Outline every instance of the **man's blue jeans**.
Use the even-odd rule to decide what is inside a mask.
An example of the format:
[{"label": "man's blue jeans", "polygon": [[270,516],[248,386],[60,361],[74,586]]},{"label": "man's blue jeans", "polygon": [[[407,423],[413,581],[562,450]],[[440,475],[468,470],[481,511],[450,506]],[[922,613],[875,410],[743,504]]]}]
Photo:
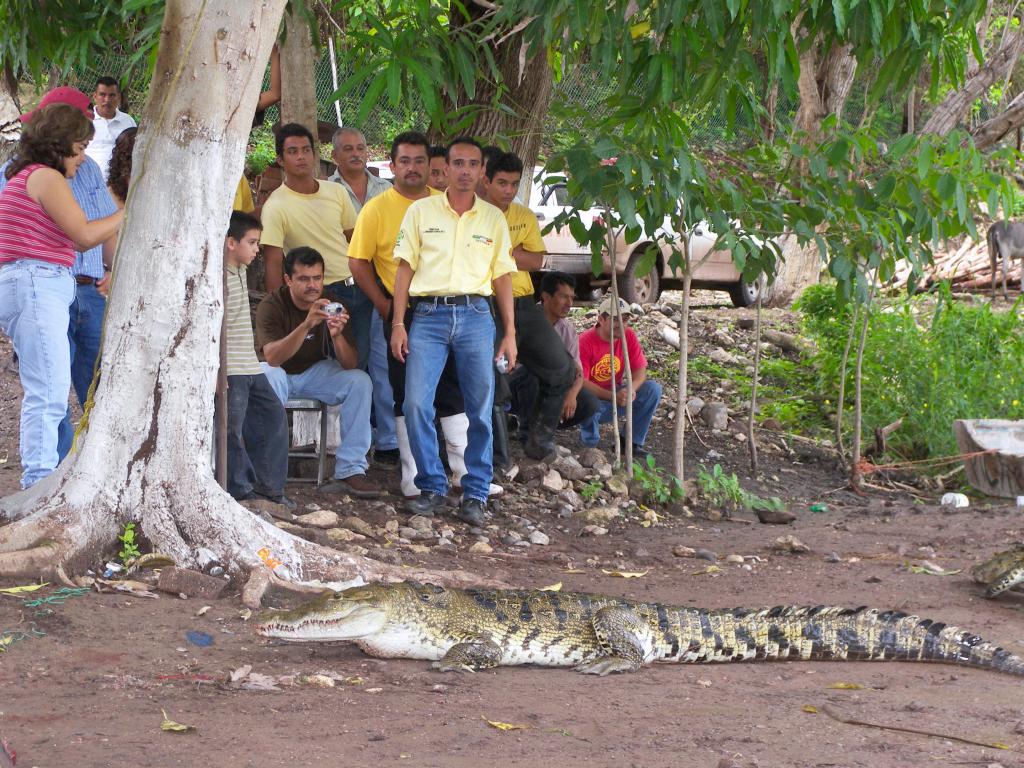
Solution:
[{"label": "man's blue jeans", "polygon": [[[633,405],[633,445],[644,446],[652,419],[662,394],[662,389],[659,383],[648,378],[637,390]],[[611,400],[599,400],[599,407],[590,419],[581,424],[581,441],[587,446],[597,446],[600,438],[599,424],[611,423],[613,409]],[[618,407],[619,415],[624,415],[626,411],[625,407]]]},{"label": "man's blue jeans", "polygon": [[336,453],[335,479],[344,479],[354,475],[365,474],[368,465],[366,457],[371,441],[370,416],[372,384],[369,377],[363,370],[344,370],[336,360],[322,360],[300,374],[288,374],[283,369],[261,362],[261,368],[281,402],[286,403],[288,399],[315,399],[330,405],[341,405],[339,445]]},{"label": "man's blue jeans", "polygon": [[445,495],[448,489],[448,480],[438,454],[434,402],[436,388],[449,355],[453,355],[469,421],[468,444],[464,454],[468,473],[462,478],[463,497],[486,502],[493,473],[492,410],[494,391],[494,346],[495,328],[488,301],[480,296],[463,305],[447,305],[425,298],[418,299],[411,324],[407,362],[404,411],[411,447],[417,468],[415,484],[421,491]]},{"label": "man's blue jeans", "polygon": [[19,359],[19,374],[24,393],[22,402],[20,426],[20,451],[23,470],[20,486],[27,488],[53,472],[58,462],[58,427],[67,412],[71,380],[71,359],[68,336],[69,308],[75,296],[75,282],[68,268],[33,259],[22,259],[0,267],[0,327],[12,340]]},{"label": "man's blue jeans", "polygon": [[272,499],[278,499],[283,495],[288,465],[288,428],[287,415],[282,402],[264,374],[228,376],[227,405],[227,490],[234,498],[243,498],[253,492]]},{"label": "man's blue jeans", "polygon": [[366,371],[370,353],[370,338],[372,317],[374,311],[373,305],[357,284],[347,285],[341,281],[325,286],[324,295],[334,301],[341,301],[349,311],[349,319],[347,325],[351,330],[358,355],[357,369]]},{"label": "man's blue jeans", "polygon": [[394,398],[388,371],[387,344],[383,329],[383,319],[374,308],[371,320],[370,353],[368,364],[368,370],[373,386],[373,395],[375,430],[374,447],[378,450],[395,450],[398,446],[394,410]]},{"label": "man's blue jeans", "polygon": [[[100,352],[101,335],[106,302],[94,285],[76,285],[75,298],[69,310],[70,318],[68,332],[70,346],[72,382],[80,405],[84,410],[93,376],[95,364]],[[61,461],[70,452],[74,434],[74,426],[71,420],[71,410],[69,407],[59,429],[58,452]]]}]

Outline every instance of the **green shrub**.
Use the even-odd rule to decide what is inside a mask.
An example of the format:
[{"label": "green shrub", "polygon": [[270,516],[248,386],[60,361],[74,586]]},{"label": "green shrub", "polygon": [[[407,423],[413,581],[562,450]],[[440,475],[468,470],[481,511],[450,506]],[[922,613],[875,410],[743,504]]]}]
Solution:
[{"label": "green shrub", "polygon": [[245,164],[245,173],[250,176],[255,176],[263,173],[266,169],[276,158],[275,140],[272,132],[267,128],[260,128],[252,132]]},{"label": "green shrub", "polygon": [[[994,312],[987,303],[975,305],[954,300],[947,285],[943,285],[935,295],[915,297],[888,304],[876,302],[865,345],[862,384],[864,438],[870,439],[874,429],[904,418],[903,426],[889,437],[889,449],[906,459],[920,459],[957,453],[951,424],[957,418],[1024,418],[1024,326],[1019,316],[1020,302],[1007,312]],[[836,400],[841,359],[853,314],[852,306],[840,304],[832,287],[820,284],[807,290],[796,307],[804,312],[804,328],[817,342],[819,350],[815,358],[819,391],[834,404]],[[852,414],[856,342],[847,365],[846,410]]]}]

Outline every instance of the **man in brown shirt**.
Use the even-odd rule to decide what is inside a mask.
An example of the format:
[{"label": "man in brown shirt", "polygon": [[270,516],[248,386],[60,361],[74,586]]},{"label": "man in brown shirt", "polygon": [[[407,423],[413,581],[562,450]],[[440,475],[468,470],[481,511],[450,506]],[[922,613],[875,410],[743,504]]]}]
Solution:
[{"label": "man in brown shirt", "polygon": [[341,405],[340,436],[333,482],[323,485],[321,491],[344,493],[360,498],[376,498],[383,494],[366,477],[366,456],[371,442],[370,414],[372,385],[369,376],[357,368],[357,352],[351,338],[347,309],[335,314],[323,310],[331,301],[323,297],[324,259],[315,249],[299,246],[289,251],[284,260],[284,284],[261,302],[256,312],[256,342],[264,373],[282,402],[295,398],[315,399],[330,405]]}]

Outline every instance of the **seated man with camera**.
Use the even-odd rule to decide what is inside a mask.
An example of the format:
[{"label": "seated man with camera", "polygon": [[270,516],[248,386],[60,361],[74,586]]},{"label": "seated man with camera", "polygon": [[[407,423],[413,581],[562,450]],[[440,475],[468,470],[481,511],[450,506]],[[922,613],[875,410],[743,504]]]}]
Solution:
[{"label": "seated man with camera", "polygon": [[372,387],[369,375],[357,368],[357,354],[348,325],[349,315],[345,305],[323,298],[324,260],[316,250],[308,247],[298,247],[289,251],[284,260],[284,284],[261,302],[256,311],[256,343],[263,371],[280,400],[308,398],[341,407],[339,445],[337,449],[334,481],[320,488],[326,493],[345,493],[358,498],[377,498],[383,493],[366,478],[367,456],[371,440],[370,415]]}]

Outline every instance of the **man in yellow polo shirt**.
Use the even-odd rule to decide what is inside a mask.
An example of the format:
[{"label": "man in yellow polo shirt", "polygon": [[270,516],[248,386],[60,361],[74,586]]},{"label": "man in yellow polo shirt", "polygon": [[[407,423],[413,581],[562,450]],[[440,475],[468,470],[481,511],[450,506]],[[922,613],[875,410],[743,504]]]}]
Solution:
[{"label": "man in yellow polo shirt", "polygon": [[302,125],[291,123],[281,127],[275,137],[276,156],[285,174],[284,183],[272,192],[263,206],[261,220],[264,226],[262,244],[266,262],[266,289],[271,293],[281,286],[283,278],[283,253],[297,247],[311,247],[322,255],[325,263],[324,296],[344,304],[349,314],[348,326],[352,332],[358,355],[357,368],[366,370],[368,356],[372,305],[355,283],[348,266],[348,246],[357,215],[348,193],[340,184],[315,178],[320,161],[315,154],[312,133]]},{"label": "man in yellow polo shirt", "polygon": [[[349,249],[349,265],[356,282],[372,303],[378,316],[383,319],[383,337],[387,350],[386,373],[384,380],[377,379],[372,359],[369,372],[374,383],[374,401],[379,423],[381,414],[388,409],[392,409],[401,463],[401,493],[411,499],[421,494],[415,483],[416,466],[411,450],[403,410],[406,385],[406,366],[391,355],[390,346],[392,299],[398,266],[393,253],[399,229],[406,212],[413,202],[433,194],[442,194],[426,186],[429,175],[427,138],[419,132],[409,131],[396,135],[391,148],[391,169],[394,176],[394,186],[369,200],[359,214]],[[435,401],[446,443],[449,465],[458,486],[466,470],[464,456],[468,426],[454,365],[454,358],[450,357],[442,372]],[[408,309],[402,322],[411,325],[412,311]]]},{"label": "man in yellow polo shirt", "polygon": [[510,374],[512,378],[528,376],[539,387],[528,413],[519,413],[519,432],[527,456],[540,460],[555,450],[554,436],[559,423],[565,395],[575,380],[575,366],[564,345],[535,300],[533,280],[530,273],[542,267],[545,248],[536,217],[530,209],[514,201],[522,178],[523,163],[515,153],[501,153],[491,157],[487,164],[483,184],[486,199],[504,212],[511,235],[512,251],[518,270],[512,277],[515,325],[520,366]]},{"label": "man in yellow polo shirt", "polygon": [[[493,471],[492,414],[494,387],[494,360],[504,359],[509,368],[514,367],[517,355],[512,302],[511,276],[516,270],[508,227],[500,210],[477,197],[474,190],[483,172],[481,146],[472,138],[458,138],[448,147],[449,186],[443,195],[432,195],[414,202],[405,214],[393,253],[398,264],[394,295],[391,345],[394,358],[407,362],[407,381],[404,411],[412,450],[417,466],[416,485],[422,493],[406,506],[411,513],[430,515],[444,507],[448,486],[436,447],[434,397],[444,365],[453,355],[469,422],[466,456],[467,472],[462,481],[463,494],[457,517],[472,525],[482,525]],[[493,356],[495,328],[487,297],[494,293],[505,331]],[[413,321],[407,333],[403,319],[410,296],[414,302]]]}]

